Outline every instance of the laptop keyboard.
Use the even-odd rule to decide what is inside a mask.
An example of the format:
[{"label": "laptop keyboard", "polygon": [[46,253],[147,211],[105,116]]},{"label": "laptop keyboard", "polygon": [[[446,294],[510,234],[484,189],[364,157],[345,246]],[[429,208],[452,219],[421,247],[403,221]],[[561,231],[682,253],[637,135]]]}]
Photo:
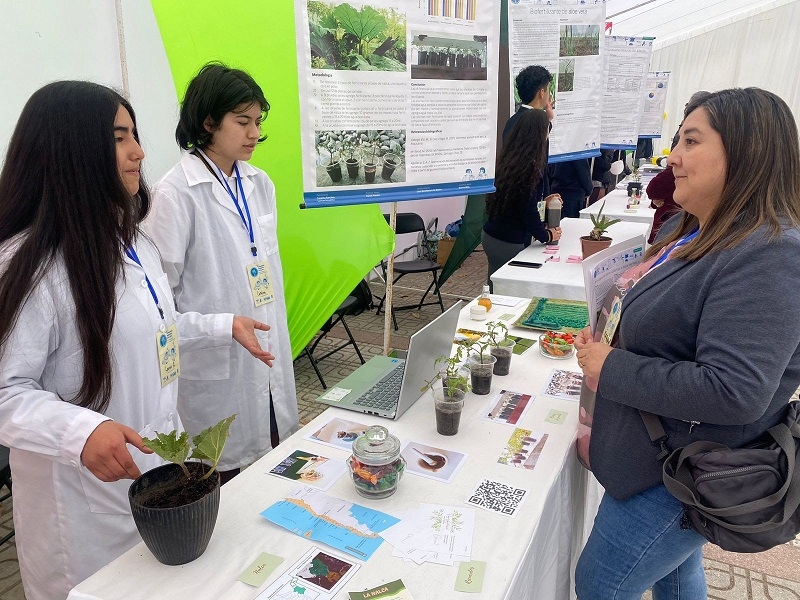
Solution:
[{"label": "laptop keyboard", "polygon": [[400,395],[400,391],[405,365],[405,363],[401,363],[390,372],[382,379],[368,390],[358,399],[354,403],[355,405],[384,410],[390,410],[396,407]]}]

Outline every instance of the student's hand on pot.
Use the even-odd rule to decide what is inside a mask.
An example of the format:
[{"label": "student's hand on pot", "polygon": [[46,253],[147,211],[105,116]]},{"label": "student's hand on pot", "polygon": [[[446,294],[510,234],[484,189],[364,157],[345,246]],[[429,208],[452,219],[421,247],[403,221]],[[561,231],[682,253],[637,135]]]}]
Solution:
[{"label": "student's hand on pot", "polygon": [[592,341],[584,345],[577,353],[578,366],[582,369],[585,376],[599,380],[601,370],[606,359],[613,349],[612,347],[604,343]]},{"label": "student's hand on pot", "polygon": [[81,454],[81,460],[84,466],[101,481],[112,482],[122,479],[137,479],[141,474],[126,445],[131,444],[143,452],[149,454],[153,451],[143,445],[141,436],[134,430],[110,419],[97,426],[87,439]]},{"label": "student's hand on pot", "polygon": [[578,351],[585,346],[588,342],[592,342],[593,338],[590,326],[587,326],[579,332],[576,336],[574,340],[574,346]]},{"label": "student's hand on pot", "polygon": [[261,347],[254,330],[268,331],[271,327],[248,317],[240,316],[234,316],[232,331],[233,338],[255,358],[265,363],[267,366],[272,367],[275,356]]},{"label": "student's hand on pot", "polygon": [[556,227],[551,229],[550,229],[552,237],[552,241],[556,241],[560,239],[562,235],[562,231],[560,227]]}]

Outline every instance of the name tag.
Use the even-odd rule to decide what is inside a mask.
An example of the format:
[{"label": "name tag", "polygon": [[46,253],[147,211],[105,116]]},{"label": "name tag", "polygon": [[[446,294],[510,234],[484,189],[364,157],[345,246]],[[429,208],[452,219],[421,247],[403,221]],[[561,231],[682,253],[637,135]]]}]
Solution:
[{"label": "name tag", "polygon": [[539,214],[540,218],[544,223],[545,216],[546,202],[543,200],[537,203],[537,207]]},{"label": "name tag", "polygon": [[177,326],[174,324],[161,331],[156,332],[156,338],[161,384],[162,388],[178,378],[180,374],[180,365],[179,350]]},{"label": "name tag", "polygon": [[261,306],[274,300],[274,294],[269,267],[266,262],[260,262],[251,264],[246,267],[248,279],[255,306]]}]

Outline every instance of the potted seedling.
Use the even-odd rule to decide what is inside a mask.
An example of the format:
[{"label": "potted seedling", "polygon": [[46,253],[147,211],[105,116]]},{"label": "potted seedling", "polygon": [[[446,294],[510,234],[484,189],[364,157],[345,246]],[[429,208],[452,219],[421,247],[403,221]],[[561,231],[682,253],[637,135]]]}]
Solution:
[{"label": "potted seedling", "polygon": [[500,376],[508,375],[513,351],[515,345],[515,341],[508,337],[508,329],[506,325],[499,321],[491,321],[487,323],[487,336],[489,343],[489,353],[497,359],[494,365],[493,374]]},{"label": "potted seedling", "polygon": [[486,395],[490,393],[491,389],[492,377],[494,368],[497,358],[488,351],[490,343],[476,340],[469,347],[472,352],[468,358],[472,391],[476,395]]},{"label": "potted seedling", "polygon": [[605,206],[605,200],[596,215],[590,214],[593,228],[588,236],[581,236],[581,242],[582,256],[584,259],[595,253],[607,248],[611,245],[612,239],[604,235],[608,228],[616,223],[620,222],[620,219],[612,219],[602,215],[603,210]]},{"label": "potted seedling", "polygon": [[341,149],[342,142],[337,139],[335,135],[332,133],[321,133],[318,138],[317,145],[317,151],[320,157],[322,165],[324,165],[329,176],[333,182],[341,181],[342,177],[341,164],[337,154]]},{"label": "potted seedling", "polygon": [[367,149],[365,153],[365,160],[364,164],[365,180],[368,183],[374,183],[377,169],[377,165],[376,158],[379,147],[378,141],[371,139],[366,145]]},{"label": "potted seedling", "polygon": [[[193,437],[190,445],[188,433],[184,432],[157,433],[154,439],[143,438],[144,444],[169,463],[146,472],[131,484],[128,494],[133,517],[141,537],[156,559],[164,564],[177,565],[188,563],[202,555],[208,544],[215,526],[219,505],[220,478],[216,468],[229,433],[230,426],[236,415],[232,415]],[[199,460],[187,462],[189,458]]]},{"label": "potted seedling", "polygon": [[350,179],[355,179],[358,177],[359,169],[359,159],[358,154],[359,150],[357,133],[353,132],[352,134],[345,135],[345,138],[342,144],[342,152],[345,157],[345,163]]},{"label": "potted seedling", "polygon": [[464,350],[463,346],[458,346],[455,354],[451,356],[442,355],[435,360],[435,366],[443,364],[443,368],[437,372],[432,381],[427,381],[422,391],[431,388],[436,380],[441,379],[442,387],[432,389],[437,425],[437,432],[443,435],[455,435],[458,431],[461,414],[466,394],[470,389],[470,385],[465,373],[461,368]]},{"label": "potted seedling", "polygon": [[629,197],[641,195],[642,184],[640,171],[638,162],[634,161],[632,167],[631,179],[627,185],[627,194]]}]

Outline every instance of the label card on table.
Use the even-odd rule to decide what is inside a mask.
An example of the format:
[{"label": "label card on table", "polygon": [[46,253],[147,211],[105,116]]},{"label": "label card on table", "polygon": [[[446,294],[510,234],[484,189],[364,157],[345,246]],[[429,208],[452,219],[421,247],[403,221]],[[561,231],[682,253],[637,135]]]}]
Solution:
[{"label": "label card on table", "polygon": [[262,553],[239,577],[239,581],[255,587],[260,587],[273,571],[285,560],[279,556],[267,553]]},{"label": "label card on table", "polygon": [[476,593],[481,591],[485,574],[486,565],[486,561],[472,561],[468,562],[460,563],[454,591]]},{"label": "label card on table", "polygon": [[567,412],[553,409],[549,411],[549,412],[545,420],[547,422],[559,425],[563,424],[568,414]]}]

